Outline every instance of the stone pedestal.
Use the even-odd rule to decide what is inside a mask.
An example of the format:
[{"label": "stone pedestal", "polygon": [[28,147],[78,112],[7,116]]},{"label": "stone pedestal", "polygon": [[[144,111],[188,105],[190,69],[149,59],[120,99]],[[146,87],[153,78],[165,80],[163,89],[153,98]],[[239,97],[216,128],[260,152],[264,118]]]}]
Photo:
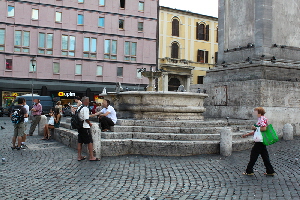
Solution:
[{"label": "stone pedestal", "polygon": [[293,126],[290,124],[285,124],[283,128],[283,139],[286,140],[293,140]]},{"label": "stone pedestal", "polygon": [[44,136],[44,128],[47,123],[48,123],[47,118],[45,115],[41,115],[41,117],[40,121],[38,125],[38,135],[40,136]]},{"label": "stone pedestal", "polygon": [[220,143],[220,154],[223,156],[230,156],[232,153],[232,133],[231,128],[226,127],[220,131],[220,138],[221,136]]},{"label": "stone pedestal", "polygon": [[92,123],[92,125],[90,129],[92,135],[93,141],[93,148],[95,153],[95,157],[100,158],[101,158],[101,130],[99,128],[99,124],[97,123]]}]

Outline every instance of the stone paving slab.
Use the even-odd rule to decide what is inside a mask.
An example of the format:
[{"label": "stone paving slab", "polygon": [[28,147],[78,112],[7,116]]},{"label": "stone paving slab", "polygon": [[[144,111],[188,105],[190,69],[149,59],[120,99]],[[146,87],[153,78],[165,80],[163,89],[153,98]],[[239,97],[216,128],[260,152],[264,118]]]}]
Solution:
[{"label": "stone paving slab", "polygon": [[101,162],[91,162],[87,160],[77,162],[77,151],[52,140],[48,141],[42,141],[40,136],[35,135],[28,138],[27,143],[28,149],[19,151],[10,149],[13,127],[8,117],[0,117],[0,125],[5,127],[0,133],[0,156],[6,158],[6,162],[0,165],[0,199],[19,199],[28,200],[53,199],[57,200],[64,199],[73,200],[81,199],[146,199],[147,196],[153,199],[228,199],[300,199],[300,138],[296,137],[293,141],[281,141],[268,147],[271,161],[277,173],[276,177],[265,177],[263,174],[265,170],[261,158],[256,163],[254,176],[245,176],[241,174],[244,170],[249,160],[250,150],[235,152],[229,157],[223,157],[219,155],[205,155],[182,157],[134,156],[102,157]]}]

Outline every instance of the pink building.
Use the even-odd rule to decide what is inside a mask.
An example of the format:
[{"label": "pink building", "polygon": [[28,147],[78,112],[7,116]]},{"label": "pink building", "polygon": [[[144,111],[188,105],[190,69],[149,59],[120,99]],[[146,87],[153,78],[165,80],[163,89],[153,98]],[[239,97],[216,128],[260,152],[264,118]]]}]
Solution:
[{"label": "pink building", "polygon": [[35,94],[58,96],[59,92],[71,92],[80,96],[87,95],[91,97],[100,93],[105,86],[108,91],[114,91],[117,82],[122,83],[123,89],[127,87],[131,90],[143,90],[149,81],[137,71],[141,68],[149,68],[156,65],[156,33],[158,0],[43,0],[23,1],[5,0],[0,2],[0,50],[0,90],[2,94],[2,104],[6,103],[6,96],[18,95],[31,92],[33,82]]}]

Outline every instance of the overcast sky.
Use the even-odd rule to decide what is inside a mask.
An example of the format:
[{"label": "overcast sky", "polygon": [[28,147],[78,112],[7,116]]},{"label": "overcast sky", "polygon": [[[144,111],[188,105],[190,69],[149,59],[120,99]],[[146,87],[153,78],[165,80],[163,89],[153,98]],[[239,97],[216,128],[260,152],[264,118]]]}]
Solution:
[{"label": "overcast sky", "polygon": [[188,10],[192,12],[210,16],[217,17],[218,17],[218,0],[160,0],[160,6],[164,6],[178,9],[183,10]]}]

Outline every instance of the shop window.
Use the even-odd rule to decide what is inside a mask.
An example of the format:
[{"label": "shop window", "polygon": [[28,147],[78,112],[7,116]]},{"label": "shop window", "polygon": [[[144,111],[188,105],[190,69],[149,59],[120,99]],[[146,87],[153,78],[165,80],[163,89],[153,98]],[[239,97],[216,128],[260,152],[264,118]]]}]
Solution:
[{"label": "shop window", "polygon": [[25,31],[17,30],[15,31],[14,40],[14,52],[20,52],[29,53],[30,37],[30,33],[29,31]]},{"label": "shop window", "polygon": [[58,12],[58,10],[56,13],[55,22],[60,23],[62,22],[62,12]]},{"label": "shop window", "polygon": [[6,16],[10,17],[14,17],[14,6],[8,6],[8,15]]},{"label": "shop window", "polygon": [[177,42],[173,42],[171,48],[171,58],[175,58],[178,59],[179,57],[179,44]]},{"label": "shop window", "polygon": [[99,6],[105,6],[105,0],[99,0]]},{"label": "shop window", "polygon": [[124,60],[127,61],[136,61],[137,44],[138,43],[134,42],[125,41],[124,48]]},{"label": "shop window", "polygon": [[179,37],[179,20],[175,18],[172,20],[172,36],[176,36]]},{"label": "shop window", "polygon": [[125,0],[120,0],[120,8],[125,9]]},{"label": "shop window", "polygon": [[6,70],[12,70],[12,59],[6,59]]},{"label": "shop window", "polygon": [[97,43],[97,39],[96,38],[92,38],[86,37],[84,39],[84,48],[83,57],[94,58],[96,58]]},{"label": "shop window", "polygon": [[139,32],[143,32],[143,24],[145,23],[141,22],[138,22],[138,30]]},{"label": "shop window", "polygon": [[53,63],[53,73],[55,74],[59,74],[60,72],[60,63]]},{"label": "shop window", "polygon": [[111,40],[107,39],[109,40],[105,40],[104,47],[104,58],[107,59],[116,60],[117,58],[117,40]]},{"label": "shop window", "polygon": [[119,19],[119,29],[124,29],[124,20],[123,19]]},{"label": "shop window", "polygon": [[119,77],[123,77],[123,67],[117,67],[117,76]]},{"label": "shop window", "polygon": [[203,84],[204,76],[198,76],[197,79],[197,84]]},{"label": "shop window", "polygon": [[197,53],[197,62],[204,63],[208,63],[208,56],[209,52],[208,51],[198,50]]},{"label": "shop window", "polygon": [[105,25],[105,18],[103,17],[99,17],[98,20],[98,27],[104,27]]},{"label": "shop window", "polygon": [[5,47],[5,29],[0,29],[0,51],[4,51]]},{"label": "shop window", "polygon": [[32,9],[32,20],[38,20],[39,16],[39,10],[37,9]]}]

